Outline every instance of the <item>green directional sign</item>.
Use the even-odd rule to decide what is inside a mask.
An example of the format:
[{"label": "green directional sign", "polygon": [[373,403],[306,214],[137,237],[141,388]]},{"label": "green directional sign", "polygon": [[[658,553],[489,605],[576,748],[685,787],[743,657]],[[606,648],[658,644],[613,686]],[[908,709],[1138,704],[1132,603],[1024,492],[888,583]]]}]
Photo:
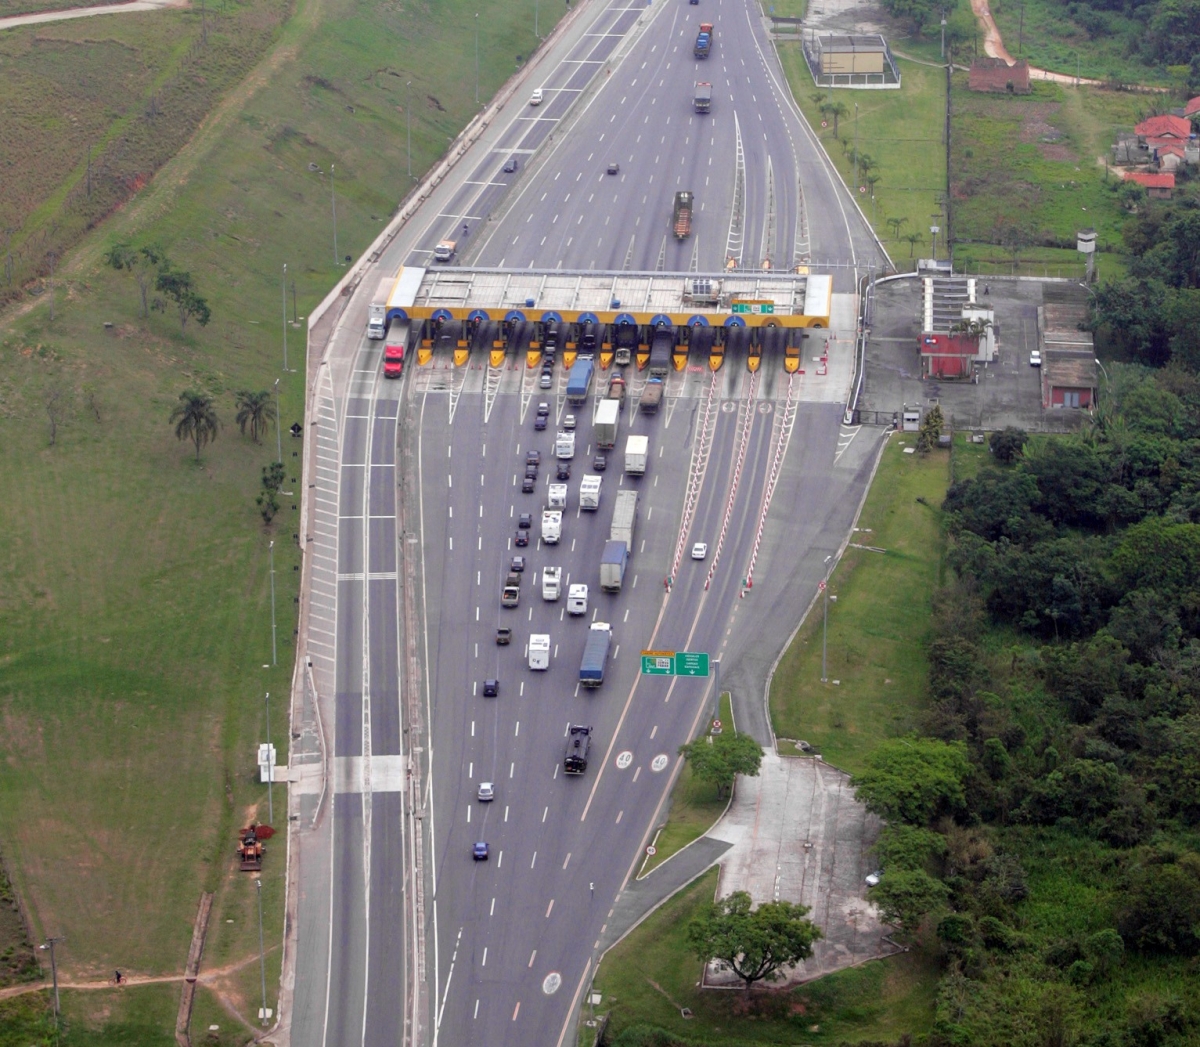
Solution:
[{"label": "green directional sign", "polygon": [[641,673],[646,675],[671,676],[675,674],[675,652],[661,651],[645,651],[641,651]]},{"label": "green directional sign", "polygon": [[676,652],[674,659],[674,672],[676,676],[709,677],[709,654],[705,652]]},{"label": "green directional sign", "polygon": [[749,314],[774,315],[774,300],[739,300],[731,302],[731,311],[735,314]]}]

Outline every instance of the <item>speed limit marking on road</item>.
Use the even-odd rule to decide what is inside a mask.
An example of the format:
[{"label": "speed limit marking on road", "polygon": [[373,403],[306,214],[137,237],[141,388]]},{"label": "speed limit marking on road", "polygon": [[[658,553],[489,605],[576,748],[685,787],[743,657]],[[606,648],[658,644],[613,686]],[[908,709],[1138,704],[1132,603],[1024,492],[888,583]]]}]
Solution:
[{"label": "speed limit marking on road", "polygon": [[651,770],[656,773],[663,771],[668,765],[669,759],[666,754],[657,754],[651,762]]},{"label": "speed limit marking on road", "polygon": [[616,764],[617,768],[623,770],[628,768],[631,764],[633,760],[633,755],[631,751],[623,751],[616,757]]}]

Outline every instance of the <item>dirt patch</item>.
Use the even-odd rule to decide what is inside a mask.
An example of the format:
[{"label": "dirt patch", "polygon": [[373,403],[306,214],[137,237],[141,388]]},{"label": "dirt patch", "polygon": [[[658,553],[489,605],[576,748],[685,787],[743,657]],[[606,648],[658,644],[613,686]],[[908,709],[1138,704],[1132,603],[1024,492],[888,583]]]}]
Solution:
[{"label": "dirt patch", "polygon": [[1061,107],[1059,103],[1042,103],[1025,105],[1023,119],[1018,132],[1019,141],[1026,144],[1037,144],[1044,159],[1068,162],[1077,160],[1075,153],[1064,141],[1066,136],[1051,121]]}]

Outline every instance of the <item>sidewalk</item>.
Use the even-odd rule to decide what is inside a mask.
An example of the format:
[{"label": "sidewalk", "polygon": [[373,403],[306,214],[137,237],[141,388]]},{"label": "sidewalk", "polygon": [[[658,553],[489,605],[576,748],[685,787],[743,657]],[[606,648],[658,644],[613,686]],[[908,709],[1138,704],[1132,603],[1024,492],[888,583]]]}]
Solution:
[{"label": "sidewalk", "polygon": [[44,23],[109,14],[146,12],[166,8],[183,8],[189,6],[188,0],[129,0],[129,2],[77,8],[55,11],[48,11],[3,17],[0,17],[0,30],[26,25]]}]

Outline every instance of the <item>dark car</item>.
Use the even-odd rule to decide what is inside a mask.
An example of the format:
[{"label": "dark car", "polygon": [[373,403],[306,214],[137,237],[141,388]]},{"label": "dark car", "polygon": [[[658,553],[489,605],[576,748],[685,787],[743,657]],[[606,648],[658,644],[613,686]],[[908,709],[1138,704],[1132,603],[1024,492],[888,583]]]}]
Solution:
[{"label": "dark car", "polygon": [[522,479],[521,486],[522,493],[526,494],[535,492],[536,488],[536,478],[526,476]]},{"label": "dark car", "polygon": [[523,513],[519,515],[518,524],[519,529],[526,530],[531,528],[532,524],[532,516],[528,513]]},{"label": "dark car", "polygon": [[499,688],[498,680],[493,678],[488,678],[483,681],[482,690],[483,697],[497,697]]},{"label": "dark car", "polygon": [[512,629],[507,627],[497,628],[496,641],[497,645],[507,645],[511,643],[512,633]]},{"label": "dark car", "polygon": [[526,557],[523,555],[517,555],[512,557],[510,570],[513,572],[524,572],[526,567]]},{"label": "dark car", "polygon": [[538,465],[526,465],[525,470],[525,478],[528,479],[536,480],[538,473]]},{"label": "dark car", "polygon": [[619,163],[615,162],[610,162],[607,167],[607,174],[611,175],[615,175],[619,173]]},{"label": "dark car", "polygon": [[512,173],[517,171],[519,166],[518,158],[512,156],[506,163],[503,168],[504,173]]},{"label": "dark car", "polygon": [[550,412],[550,408],[548,402],[539,402],[536,411],[537,417],[547,417]]},{"label": "dark car", "polygon": [[570,468],[568,463],[564,461],[559,461],[557,465],[556,477],[558,481],[566,481],[570,479]]},{"label": "dark car", "polygon": [[593,460],[593,466],[594,470],[601,472],[605,471],[607,466],[607,457],[603,454],[596,454]]},{"label": "dark car", "polygon": [[535,419],[534,425],[535,431],[544,431],[547,427],[547,420],[545,416],[538,415]]},{"label": "dark car", "polygon": [[486,842],[480,841],[473,844],[473,857],[475,861],[486,861],[489,857],[489,847]]},{"label": "dark car", "polygon": [[540,450],[528,450],[526,456],[525,461],[527,465],[540,465],[541,455]]},{"label": "dark car", "polygon": [[518,547],[527,547],[529,543],[529,536],[528,531],[522,530],[515,531],[514,544]]}]

